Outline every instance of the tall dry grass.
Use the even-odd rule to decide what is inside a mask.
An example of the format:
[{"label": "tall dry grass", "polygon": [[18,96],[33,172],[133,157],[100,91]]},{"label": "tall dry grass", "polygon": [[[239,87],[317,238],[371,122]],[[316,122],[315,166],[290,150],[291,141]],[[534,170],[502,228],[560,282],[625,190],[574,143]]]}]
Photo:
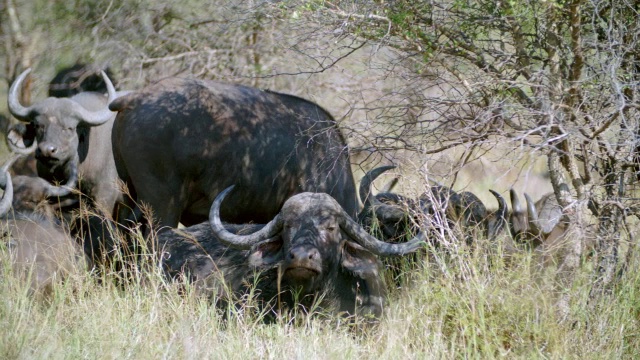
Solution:
[{"label": "tall dry grass", "polygon": [[[378,324],[370,326],[358,320],[351,321],[325,314],[306,316],[303,312],[284,314],[273,321],[265,321],[265,310],[258,309],[251,302],[220,308],[196,294],[187,284],[165,279],[152,254],[146,254],[147,266],[129,272],[123,282],[121,273],[109,270],[79,275],[55,286],[53,294],[48,300],[34,299],[23,282],[13,276],[5,261],[2,265],[0,287],[0,359],[63,359],[96,358],[106,359],[225,358],[235,359],[264,358],[346,359],[359,358],[635,358],[640,352],[639,320],[640,310],[640,274],[631,270],[625,275],[612,295],[589,302],[591,272],[586,264],[571,288],[562,290],[554,283],[553,269],[539,271],[535,254],[524,253],[505,258],[496,242],[486,242],[472,250],[460,245],[456,251],[431,250],[420,256],[418,262],[400,264],[406,272],[399,281],[389,278],[390,290],[386,309]],[[558,296],[568,292],[572,300],[569,314],[560,314],[554,304]]]}]

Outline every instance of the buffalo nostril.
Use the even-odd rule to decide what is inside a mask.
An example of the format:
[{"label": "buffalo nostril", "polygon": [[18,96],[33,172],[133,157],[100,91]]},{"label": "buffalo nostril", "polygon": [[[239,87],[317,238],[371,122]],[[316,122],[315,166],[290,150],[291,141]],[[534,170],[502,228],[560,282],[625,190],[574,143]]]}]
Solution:
[{"label": "buffalo nostril", "polygon": [[44,146],[39,146],[36,152],[36,156],[41,157],[52,157],[56,155],[57,151],[58,150],[56,146],[52,145],[42,145]]},{"label": "buffalo nostril", "polygon": [[302,248],[295,248],[290,250],[288,256],[290,260],[302,260],[306,259],[311,260],[315,260],[319,259],[320,255],[319,251],[314,248],[300,247]]},{"label": "buffalo nostril", "polygon": [[316,249],[311,249],[313,250],[309,251],[308,259],[311,260],[315,260],[319,258],[319,251]]}]

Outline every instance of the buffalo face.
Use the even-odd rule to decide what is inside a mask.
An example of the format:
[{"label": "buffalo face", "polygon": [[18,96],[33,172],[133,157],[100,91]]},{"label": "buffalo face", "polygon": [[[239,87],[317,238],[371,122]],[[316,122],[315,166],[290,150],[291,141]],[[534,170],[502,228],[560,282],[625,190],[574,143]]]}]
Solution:
[{"label": "buffalo face", "polygon": [[[0,205],[0,239],[7,244],[7,252],[3,254],[1,261],[7,260],[16,275],[23,277],[28,282],[30,293],[37,295],[47,295],[51,293],[52,287],[55,282],[65,276],[74,273],[79,273],[87,267],[79,247],[62,227],[55,222],[52,218],[28,209],[42,193],[49,191],[59,194],[69,191],[69,189],[56,188],[48,184],[40,184],[35,177],[17,176],[16,197],[14,197],[14,183],[7,169],[12,165],[13,158],[0,169],[0,188],[4,190]],[[38,191],[29,191],[24,188],[29,185],[40,186]],[[23,210],[15,206],[11,209],[13,203],[21,204]]]},{"label": "buffalo face", "polygon": [[[14,127],[9,132],[9,141],[12,147],[24,147],[35,142],[37,146],[35,150],[39,165],[39,170],[52,173],[61,170],[68,179],[71,167],[77,167],[80,126],[97,126],[103,124],[115,115],[107,107],[108,102],[104,102],[102,109],[87,109],[76,100],[89,96],[100,96],[95,94],[80,94],[72,99],[60,98],[48,98],[28,107],[24,107],[18,100],[18,93],[24,80],[30,71],[29,68],[17,77],[10,89],[8,99],[8,106],[12,115],[20,121],[27,123],[25,127]],[[116,97],[115,89],[104,73],[103,77],[109,88],[109,102]]]},{"label": "buffalo face", "polygon": [[231,188],[228,188],[217,197],[211,208],[210,221],[213,233],[222,242],[234,248],[249,250],[248,261],[251,268],[260,270],[277,269],[278,275],[278,288],[287,289],[303,298],[321,293],[328,294],[329,298],[337,299],[339,310],[352,314],[364,312],[379,316],[382,310],[382,302],[385,292],[381,263],[376,255],[389,256],[399,256],[415,251],[424,243],[424,238],[421,234],[409,242],[401,244],[391,244],[380,241],[370,235],[348,216],[335,199],[324,193],[304,193],[293,196],[286,201],[278,215],[262,229],[249,235],[237,235],[226,230],[219,217],[220,204]]},{"label": "buffalo face", "polygon": [[[353,246],[348,239],[341,231],[340,227],[341,209],[334,199],[325,194],[306,193],[292,198],[286,203],[281,212],[282,222],[281,230],[277,236],[255,246],[250,257],[252,265],[260,268],[278,266],[282,275],[282,284],[294,289],[300,290],[302,294],[311,294],[321,290],[328,277],[335,276],[335,271],[340,268],[349,271],[355,259],[350,259],[351,263],[344,263],[345,247]],[[377,266],[375,259],[370,265]],[[371,254],[370,258],[376,258]]]}]

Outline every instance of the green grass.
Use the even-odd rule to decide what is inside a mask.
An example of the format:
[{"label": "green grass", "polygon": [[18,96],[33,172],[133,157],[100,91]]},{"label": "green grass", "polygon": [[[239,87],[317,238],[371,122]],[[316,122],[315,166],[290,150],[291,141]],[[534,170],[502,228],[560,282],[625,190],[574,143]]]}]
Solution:
[{"label": "green grass", "polygon": [[[115,274],[107,272],[99,276],[82,274],[56,286],[53,296],[47,301],[30,298],[21,281],[14,279],[4,265],[0,286],[0,359],[46,358],[50,359],[111,358],[159,359],[164,358],[318,358],[322,359],[383,358],[634,358],[640,351],[639,320],[640,316],[640,276],[635,272],[629,272],[612,295],[588,303],[590,272],[586,270],[578,275],[573,288],[560,291],[555,285],[552,271],[542,273],[533,271],[535,261],[530,254],[511,259],[507,267],[503,258],[488,251],[479,250],[471,253],[423,255],[421,265],[406,266],[407,279],[391,289],[385,313],[379,324],[373,326],[329,316],[284,315],[272,323],[265,323],[261,312],[250,303],[219,310],[207,300],[197,296],[185,284],[167,282],[154,267],[132,275],[132,280],[123,286],[114,281]],[[560,316],[555,303],[563,291],[570,293],[571,307],[567,317]],[[439,266],[435,266],[434,256],[440,257]]]}]

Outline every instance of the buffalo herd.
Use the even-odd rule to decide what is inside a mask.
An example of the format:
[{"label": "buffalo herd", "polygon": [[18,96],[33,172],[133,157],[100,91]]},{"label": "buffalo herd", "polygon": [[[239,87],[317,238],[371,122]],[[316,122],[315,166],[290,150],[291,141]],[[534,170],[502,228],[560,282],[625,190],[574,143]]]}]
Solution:
[{"label": "buffalo herd", "polygon": [[[136,91],[116,91],[106,72],[88,71],[79,65],[59,73],[50,86],[50,98],[26,106],[18,100],[29,69],[18,76],[8,92],[8,109],[18,122],[7,129],[7,143],[15,154],[0,171],[0,186],[4,191],[0,205],[7,256],[15,273],[27,279],[30,291],[39,294],[50,292],[53,282],[104,264],[121,251],[132,251],[141,240],[152,249],[166,277],[192,282],[198,292],[221,304],[242,299],[250,293],[264,306],[310,309],[315,303],[340,314],[380,317],[386,297],[384,258],[401,258],[426,247],[439,245],[432,231],[442,224],[463,230],[467,244],[479,236],[492,240],[504,234],[515,241],[534,247],[562,236],[566,230],[561,208],[552,193],[533,203],[527,194],[525,211],[515,191],[511,190],[511,212],[502,196],[491,189],[499,208],[492,212],[471,192],[458,192],[436,184],[415,200],[392,192],[393,184],[378,194],[371,192],[374,180],[393,166],[373,168],[361,180],[358,194],[351,167],[349,148],[333,116],[315,103],[295,96],[243,86],[198,79],[167,78]],[[86,202],[95,215],[78,219],[72,215]],[[113,245],[123,238],[125,248]],[[133,236],[134,228],[141,229],[141,236]]]}]

